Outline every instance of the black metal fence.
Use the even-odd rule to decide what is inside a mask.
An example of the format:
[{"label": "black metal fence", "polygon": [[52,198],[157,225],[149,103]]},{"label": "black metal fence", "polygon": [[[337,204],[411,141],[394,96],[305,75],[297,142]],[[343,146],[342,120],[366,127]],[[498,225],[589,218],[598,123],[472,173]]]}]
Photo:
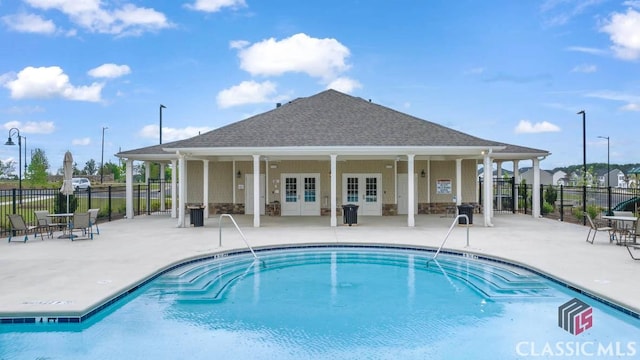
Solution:
[{"label": "black metal fence", "polygon": [[[0,236],[8,237],[10,226],[6,214],[21,214],[28,224],[36,224],[35,210],[46,210],[52,213],[64,213],[78,211],[84,212],[92,208],[99,208],[98,222],[110,221],[123,218],[126,213],[126,193],[124,185],[91,188],[87,190],[76,190],[73,195],[69,195],[69,205],[67,209],[67,196],[60,193],[59,189],[22,189],[22,193],[17,189],[0,190]],[[134,215],[157,213],[162,209],[166,212],[170,212],[171,204],[170,191],[161,196],[159,190],[166,191],[167,185],[156,183],[150,184],[136,184],[133,188],[133,198]],[[160,198],[166,203],[164,207],[159,204]]]},{"label": "black metal fence", "polygon": [[[537,190],[540,194],[540,208],[543,216],[558,218],[563,221],[572,221],[583,222],[582,214],[585,208],[593,215],[617,210],[624,211],[632,211],[636,213],[640,210],[640,188],[632,188],[592,187],[574,186],[542,185]],[[493,191],[493,205],[494,213],[517,213],[532,214],[532,202],[533,186],[529,184],[516,184],[514,178],[494,180]],[[483,188],[481,178],[479,189],[481,205],[483,200],[482,192]]]}]

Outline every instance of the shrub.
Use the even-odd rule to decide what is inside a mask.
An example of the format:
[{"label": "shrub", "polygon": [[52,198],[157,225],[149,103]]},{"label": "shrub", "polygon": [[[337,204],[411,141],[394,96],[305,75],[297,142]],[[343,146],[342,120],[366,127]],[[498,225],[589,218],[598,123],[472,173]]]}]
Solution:
[{"label": "shrub", "polygon": [[545,215],[550,213],[553,212],[554,208],[554,206],[545,201],[543,204],[542,210],[542,214]]},{"label": "shrub", "polygon": [[557,199],[557,190],[552,186],[550,186],[545,189],[544,196],[544,200],[553,207]]}]

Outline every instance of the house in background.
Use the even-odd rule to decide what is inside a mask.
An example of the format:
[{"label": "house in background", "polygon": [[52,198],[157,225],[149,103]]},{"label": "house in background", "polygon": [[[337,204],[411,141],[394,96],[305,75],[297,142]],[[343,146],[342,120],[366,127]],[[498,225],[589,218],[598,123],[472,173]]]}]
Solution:
[{"label": "house in background", "polygon": [[607,187],[607,175],[609,179],[609,186],[613,188],[626,188],[628,187],[625,175],[620,169],[614,169],[608,172],[605,170],[600,171],[596,174],[597,178],[598,186],[603,187]]},{"label": "house in background", "polygon": [[[261,215],[284,216],[327,216],[329,226],[337,226],[342,205],[357,204],[359,216],[407,216],[407,226],[415,226],[415,214],[439,213],[453,205],[482,203],[485,226],[491,226],[493,178],[484,182],[481,202],[477,167],[493,168],[493,162],[512,161],[516,170],[520,161],[532,161],[534,172],[539,171],[539,161],[550,155],[548,151],[497,142],[476,137],[378,105],[370,101],[327,89],[319,94],[277,105],[274,109],[188,139],[121,152],[115,155],[126,162],[126,204],[127,218],[133,218],[133,161],[158,162],[164,175],[164,166],[170,165],[177,176],[172,176],[171,215],[178,218],[178,226],[185,226],[185,212],[188,204],[204,204],[204,216],[222,213],[253,214],[253,225],[259,228]],[[533,216],[540,216],[539,192],[533,192]],[[539,184],[534,175],[533,185]]]},{"label": "house in background", "polygon": [[[523,181],[527,184],[533,184],[534,180],[534,169],[530,167],[520,169],[519,176],[517,180],[516,178],[517,183],[522,183]],[[543,170],[539,170],[540,182],[541,185],[554,185],[553,176],[549,171]]]},{"label": "house in background", "polygon": [[560,185],[565,186],[569,185],[569,180],[567,176],[567,173],[561,170],[560,170],[553,172],[552,179],[552,184],[560,186]]}]

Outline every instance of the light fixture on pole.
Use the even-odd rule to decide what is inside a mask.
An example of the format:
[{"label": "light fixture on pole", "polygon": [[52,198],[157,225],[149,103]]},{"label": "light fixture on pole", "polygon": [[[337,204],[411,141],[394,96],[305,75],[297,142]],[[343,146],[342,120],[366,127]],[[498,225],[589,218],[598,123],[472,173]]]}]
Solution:
[{"label": "light fixture on pole", "polygon": [[610,140],[609,136],[598,136],[598,138],[606,139],[607,141],[607,166],[606,183],[608,195],[608,208],[607,215],[611,215],[611,200],[610,179]]},{"label": "light fixture on pole", "polygon": [[161,104],[160,103],[159,112],[159,143],[162,144],[162,110],[167,107]]},{"label": "light fixture on pole", "polygon": [[583,215],[583,225],[586,225],[586,187],[587,189],[586,182],[586,169],[587,171],[586,164],[586,114],[584,110],[580,110],[577,114],[582,115],[583,135],[583,187],[582,191]]},{"label": "light fixture on pole", "polygon": [[19,181],[19,201],[21,204],[22,196],[22,158],[21,160],[22,154],[22,145],[20,131],[16,128],[11,128],[9,131],[9,136],[7,142],[4,144],[12,146],[16,144],[12,140],[13,135],[17,135],[19,150],[19,164],[18,169],[19,173],[18,177]]},{"label": "light fixture on pole", "polygon": [[100,175],[100,182],[102,185],[103,181],[104,165],[103,161],[104,157],[104,133],[107,128],[108,130],[108,127],[102,127],[102,139],[101,156]]}]

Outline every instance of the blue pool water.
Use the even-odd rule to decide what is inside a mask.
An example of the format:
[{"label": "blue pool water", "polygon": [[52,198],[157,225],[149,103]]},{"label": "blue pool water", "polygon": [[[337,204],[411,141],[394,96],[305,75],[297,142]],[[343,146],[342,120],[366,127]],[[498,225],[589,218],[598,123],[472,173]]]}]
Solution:
[{"label": "blue pool water", "polygon": [[[246,254],[190,263],[161,275],[121,301],[80,324],[60,324],[0,325],[0,359],[368,359],[479,359],[558,358],[572,353],[574,358],[640,357],[640,320],[520,268],[467,257],[441,254],[437,261],[428,261],[434,253],[417,250],[342,247],[261,251],[259,262]],[[575,297],[592,308],[593,326],[574,336],[558,326],[558,308]]]}]

